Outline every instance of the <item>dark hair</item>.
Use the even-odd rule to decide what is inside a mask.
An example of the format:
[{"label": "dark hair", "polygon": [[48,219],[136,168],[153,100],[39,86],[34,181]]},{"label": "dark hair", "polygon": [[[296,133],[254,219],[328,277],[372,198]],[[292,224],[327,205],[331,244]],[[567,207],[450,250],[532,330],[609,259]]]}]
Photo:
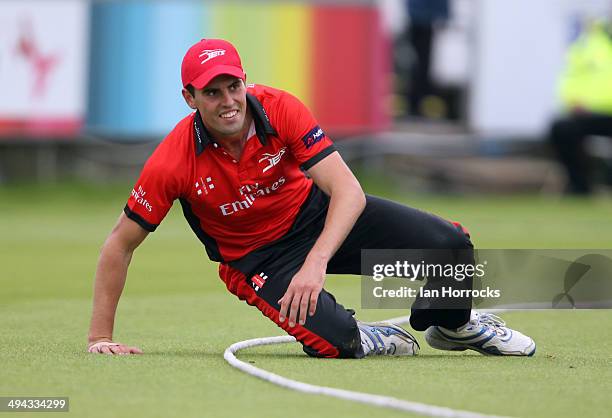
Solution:
[{"label": "dark hair", "polygon": [[184,88],[194,97],[195,97],[195,89],[193,85],[189,84]]}]

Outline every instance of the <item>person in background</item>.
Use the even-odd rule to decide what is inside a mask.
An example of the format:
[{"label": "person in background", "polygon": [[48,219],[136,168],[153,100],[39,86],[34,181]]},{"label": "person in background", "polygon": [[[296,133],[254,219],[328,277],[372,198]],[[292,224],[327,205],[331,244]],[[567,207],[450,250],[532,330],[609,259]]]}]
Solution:
[{"label": "person in background", "polygon": [[548,138],[565,170],[568,178],[567,193],[588,196],[592,191],[592,179],[590,165],[585,149],[585,139],[590,136],[606,136],[612,138],[612,22],[600,22],[592,23],[579,38],[570,47],[567,58],[567,66],[561,78],[559,91],[561,100],[567,113],[553,123]]},{"label": "person in background", "polygon": [[436,24],[447,21],[449,17],[449,0],[406,0],[406,4],[409,18],[409,25],[407,31],[407,38],[415,54],[415,58],[409,78],[409,89],[408,96],[409,114],[422,117],[422,103],[425,98],[433,93],[433,86],[430,74],[432,50]]}]

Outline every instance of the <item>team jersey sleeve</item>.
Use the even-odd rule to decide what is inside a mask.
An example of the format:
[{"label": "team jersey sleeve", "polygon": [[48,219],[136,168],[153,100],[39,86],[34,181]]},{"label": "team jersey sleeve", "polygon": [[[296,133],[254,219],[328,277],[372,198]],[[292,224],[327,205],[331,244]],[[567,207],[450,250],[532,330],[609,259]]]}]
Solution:
[{"label": "team jersey sleeve", "polygon": [[299,162],[302,169],[307,170],[327,156],[335,151],[334,143],[326,135],[308,108],[295,97],[285,92],[282,97],[279,114],[281,118],[279,122],[280,132],[281,135],[287,143],[292,153]]},{"label": "team jersey sleeve", "polygon": [[161,222],[171,207],[175,199],[179,197],[179,183],[169,170],[162,164],[154,159],[155,153],[145,165],[138,180],[135,185],[124,209],[125,214],[132,220],[139,224],[142,228],[152,233]]}]

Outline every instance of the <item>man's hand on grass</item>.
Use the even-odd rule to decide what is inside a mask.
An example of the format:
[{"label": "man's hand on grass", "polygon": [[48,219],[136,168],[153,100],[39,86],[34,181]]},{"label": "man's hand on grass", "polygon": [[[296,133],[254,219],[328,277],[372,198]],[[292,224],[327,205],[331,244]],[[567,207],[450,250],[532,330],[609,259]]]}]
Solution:
[{"label": "man's hand on grass", "polygon": [[88,353],[94,353],[112,355],[120,355],[139,354],[143,354],[143,352],[140,348],[136,347],[131,347],[123,344],[110,341],[101,341],[94,343],[90,343],[88,347]]}]

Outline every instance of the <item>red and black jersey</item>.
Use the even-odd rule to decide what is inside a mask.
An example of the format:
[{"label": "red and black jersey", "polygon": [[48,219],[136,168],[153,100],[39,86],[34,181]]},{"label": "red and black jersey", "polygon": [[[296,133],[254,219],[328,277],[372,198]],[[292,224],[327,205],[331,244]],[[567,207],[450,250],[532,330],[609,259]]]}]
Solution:
[{"label": "red and black jersey", "polygon": [[253,117],[253,125],[239,161],[235,160],[218,145],[207,131],[197,111],[183,119],[160,144],[146,163],[125,208],[126,215],[148,231],[154,231],[170,209],[174,200],[179,199],[189,225],[204,245],[211,260],[225,262],[239,259],[254,250],[281,238],[291,227],[310,193],[313,183],[302,170],[308,169],[335,150],[331,140],[325,135],[308,109],[297,99],[286,92],[268,87],[249,85],[247,91],[247,103]]}]

